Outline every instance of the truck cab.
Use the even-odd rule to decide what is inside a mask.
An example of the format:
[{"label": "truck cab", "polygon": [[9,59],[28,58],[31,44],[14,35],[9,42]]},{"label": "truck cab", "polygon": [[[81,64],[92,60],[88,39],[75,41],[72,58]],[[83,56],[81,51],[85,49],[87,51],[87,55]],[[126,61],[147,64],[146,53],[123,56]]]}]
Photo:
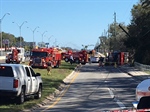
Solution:
[{"label": "truck cab", "polygon": [[48,67],[47,63],[50,61],[51,62],[51,66],[57,68],[58,68],[61,63],[61,51],[60,53],[57,49],[53,48],[39,48],[37,49],[32,49],[32,53],[31,53],[29,65],[35,68],[46,68]]}]

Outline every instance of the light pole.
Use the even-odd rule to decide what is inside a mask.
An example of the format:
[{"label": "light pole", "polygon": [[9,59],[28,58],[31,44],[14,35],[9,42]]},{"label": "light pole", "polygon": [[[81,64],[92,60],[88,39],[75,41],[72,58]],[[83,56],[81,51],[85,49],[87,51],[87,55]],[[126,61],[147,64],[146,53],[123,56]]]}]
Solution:
[{"label": "light pole", "polygon": [[[19,28],[20,34],[20,48],[21,46],[21,29],[24,23],[27,23],[27,21],[24,21],[20,26],[16,23]],[[11,22],[14,23],[16,22]]]},{"label": "light pole", "polygon": [[[33,34],[33,49],[34,47],[34,33],[37,28],[39,28],[39,26],[38,26],[33,30],[30,28]],[[29,28],[28,26],[27,28]]]},{"label": "light pole", "polygon": [[41,34],[42,38],[41,48],[42,46],[43,48],[43,39],[44,33],[48,32],[46,31],[45,31],[42,33],[38,31],[36,32],[39,32]]},{"label": "light pole", "polygon": [[44,33],[48,32],[46,31],[42,33],[42,41],[43,43],[43,39]]},{"label": "light pole", "polygon": [[49,46],[50,48],[50,39],[54,36],[52,35],[48,38]]},{"label": "light pole", "polygon": [[0,28],[1,40],[1,55],[2,53],[2,32],[1,27],[2,21],[6,15],[10,15],[10,13],[5,13],[4,15],[0,20]]}]

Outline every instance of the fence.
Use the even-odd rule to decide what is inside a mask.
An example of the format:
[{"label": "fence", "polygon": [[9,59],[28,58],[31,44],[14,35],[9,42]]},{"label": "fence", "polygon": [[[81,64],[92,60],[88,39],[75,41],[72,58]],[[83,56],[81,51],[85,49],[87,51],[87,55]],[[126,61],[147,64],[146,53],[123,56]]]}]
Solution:
[{"label": "fence", "polygon": [[134,62],[134,66],[139,69],[143,71],[150,71],[150,65],[146,65],[138,63],[139,62]]}]

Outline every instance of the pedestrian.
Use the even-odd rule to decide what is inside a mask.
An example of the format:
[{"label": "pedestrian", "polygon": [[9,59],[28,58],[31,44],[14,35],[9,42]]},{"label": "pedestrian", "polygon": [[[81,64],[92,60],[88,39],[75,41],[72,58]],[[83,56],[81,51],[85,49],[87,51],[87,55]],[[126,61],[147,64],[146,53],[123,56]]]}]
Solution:
[{"label": "pedestrian", "polygon": [[74,60],[73,57],[72,53],[70,56],[70,64],[72,65]]},{"label": "pedestrian", "polygon": [[47,75],[51,75],[51,69],[52,69],[51,65],[51,61],[49,60],[47,64]]},{"label": "pedestrian", "polygon": [[89,64],[91,64],[91,56],[87,58],[89,59],[88,60]]},{"label": "pedestrian", "polygon": [[102,66],[103,68],[103,65],[104,57],[100,57],[99,62],[99,67]]},{"label": "pedestrian", "polygon": [[18,52],[17,48],[16,48],[12,50],[12,62],[17,61],[15,62],[19,62],[18,57]]}]

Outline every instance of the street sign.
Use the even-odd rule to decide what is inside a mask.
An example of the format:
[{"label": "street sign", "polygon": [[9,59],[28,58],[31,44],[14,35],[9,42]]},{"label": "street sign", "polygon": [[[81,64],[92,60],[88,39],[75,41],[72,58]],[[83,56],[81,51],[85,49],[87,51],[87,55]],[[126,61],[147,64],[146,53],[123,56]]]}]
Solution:
[{"label": "street sign", "polygon": [[49,43],[45,43],[45,45],[49,45]]}]

